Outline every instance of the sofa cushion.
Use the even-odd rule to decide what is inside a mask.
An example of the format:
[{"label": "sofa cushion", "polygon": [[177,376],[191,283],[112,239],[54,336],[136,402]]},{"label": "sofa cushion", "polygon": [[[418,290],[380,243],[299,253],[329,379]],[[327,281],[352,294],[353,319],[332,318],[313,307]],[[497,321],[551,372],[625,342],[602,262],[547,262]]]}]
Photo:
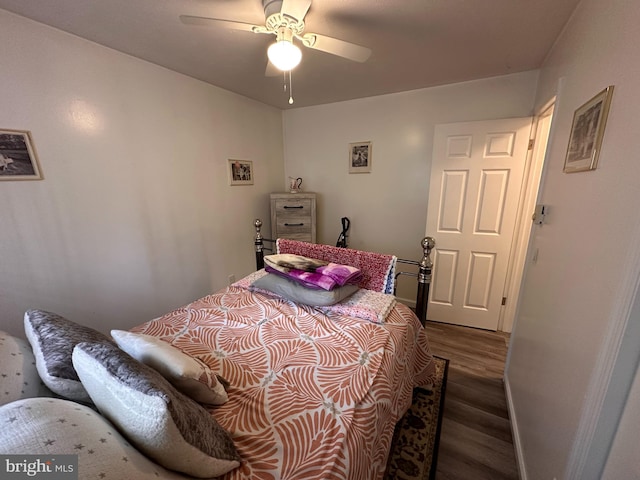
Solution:
[{"label": "sofa cushion", "polygon": [[180,391],[200,403],[216,405],[221,405],[228,401],[227,393],[214,372],[203,362],[186,354],[182,351],[157,337],[149,335],[119,330],[112,330],[110,334],[119,347],[134,358],[156,370]]},{"label": "sofa cushion", "polygon": [[159,478],[171,480],[183,480],[188,477],[170,471],[155,463],[138,451],[104,418],[98,413],[90,408],[71,401],[55,398],[30,398],[17,401],[0,407],[0,452],[4,454],[26,454],[59,455],[70,454],[78,456],[78,469],[83,479],[118,479],[155,480]]},{"label": "sofa cushion", "polygon": [[0,405],[6,404],[19,399],[42,396],[52,396],[51,392],[43,383],[37,372],[34,355],[27,341],[21,338],[12,336],[0,330]]},{"label": "sofa cushion", "polygon": [[29,310],[25,313],[24,320],[25,334],[31,345],[35,357],[37,370],[44,384],[54,392],[66,398],[90,404],[91,399],[82,385],[73,367],[71,357],[75,345],[80,342],[103,342],[113,344],[112,340],[107,336],[91,328],[75,323],[57,314],[41,310]]},{"label": "sofa cushion", "polygon": [[73,351],[73,364],[83,384],[100,412],[108,419],[141,451],[165,467],[197,477],[204,478],[216,477],[240,466],[240,459],[231,437],[202,406],[178,391],[155,370],[139,362],[115,346],[107,343],[79,343]]}]

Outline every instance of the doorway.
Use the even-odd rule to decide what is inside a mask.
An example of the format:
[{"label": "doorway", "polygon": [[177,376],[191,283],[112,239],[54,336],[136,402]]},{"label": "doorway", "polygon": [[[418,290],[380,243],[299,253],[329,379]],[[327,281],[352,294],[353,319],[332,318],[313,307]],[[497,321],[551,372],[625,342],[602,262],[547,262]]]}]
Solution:
[{"label": "doorway", "polygon": [[528,250],[531,242],[533,223],[532,217],[537,202],[542,181],[542,175],[549,139],[555,105],[555,96],[551,101],[544,105],[535,116],[532,132],[530,155],[523,184],[523,200],[514,236],[514,243],[505,288],[505,294],[507,301],[499,320],[498,329],[505,332],[512,332],[519,302],[519,298],[527,262],[530,257]]}]

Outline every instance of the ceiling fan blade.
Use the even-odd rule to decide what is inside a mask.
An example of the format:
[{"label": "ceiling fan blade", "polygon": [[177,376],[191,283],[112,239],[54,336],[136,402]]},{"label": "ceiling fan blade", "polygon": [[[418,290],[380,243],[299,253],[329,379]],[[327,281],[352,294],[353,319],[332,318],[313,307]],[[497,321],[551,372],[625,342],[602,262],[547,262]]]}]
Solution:
[{"label": "ceiling fan blade", "polygon": [[319,34],[307,33],[299,38],[305,46],[361,63],[366,61],[372,53],[371,49],[348,42]]},{"label": "ceiling fan blade", "polygon": [[298,20],[303,20],[311,5],[311,0],[283,0],[281,8],[281,13],[292,17]]},{"label": "ceiling fan blade", "polygon": [[185,24],[190,25],[211,26],[226,29],[246,31],[250,32],[263,33],[256,29],[256,26],[251,24],[221,19],[186,15],[180,15],[180,20]]}]

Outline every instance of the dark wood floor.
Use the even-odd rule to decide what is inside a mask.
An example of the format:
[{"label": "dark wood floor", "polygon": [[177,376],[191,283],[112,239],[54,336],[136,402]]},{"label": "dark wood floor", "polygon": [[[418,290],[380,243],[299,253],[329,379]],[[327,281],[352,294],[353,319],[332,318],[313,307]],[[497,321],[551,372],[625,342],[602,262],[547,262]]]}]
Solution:
[{"label": "dark wood floor", "polygon": [[509,340],[508,334],[432,322],[427,322],[427,330],[432,351],[436,355],[450,360],[445,398],[445,405],[437,465],[437,480],[484,480],[519,479],[518,474],[502,378]]}]

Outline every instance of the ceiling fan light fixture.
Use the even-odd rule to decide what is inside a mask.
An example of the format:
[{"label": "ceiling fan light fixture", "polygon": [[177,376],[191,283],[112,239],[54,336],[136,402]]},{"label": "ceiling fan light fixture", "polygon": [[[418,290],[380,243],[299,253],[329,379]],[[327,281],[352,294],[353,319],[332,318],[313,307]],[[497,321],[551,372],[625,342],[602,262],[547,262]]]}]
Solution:
[{"label": "ceiling fan light fixture", "polygon": [[278,40],[269,47],[267,53],[270,62],[278,69],[284,71],[289,71],[296,67],[300,62],[302,57],[302,53],[299,47],[295,45],[290,41],[286,40]]}]

